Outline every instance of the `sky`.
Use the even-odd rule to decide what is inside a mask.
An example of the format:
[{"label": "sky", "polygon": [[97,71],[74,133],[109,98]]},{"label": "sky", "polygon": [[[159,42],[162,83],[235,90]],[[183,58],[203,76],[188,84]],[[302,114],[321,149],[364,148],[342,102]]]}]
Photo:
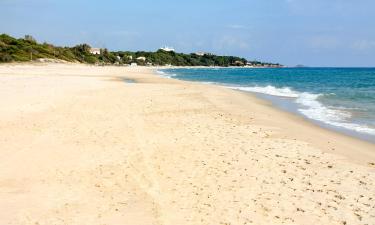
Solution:
[{"label": "sky", "polygon": [[156,50],[164,45],[173,47],[179,52],[188,53],[202,51],[223,55],[232,55],[244,57],[250,60],[260,60],[292,66],[300,64],[310,66],[364,66],[375,67],[375,0],[204,0],[92,0],[0,0],[0,33],[5,33],[17,37],[22,37],[26,34],[30,34],[39,41],[65,46],[73,46],[80,43],[87,43],[94,47],[107,48],[111,50]]}]

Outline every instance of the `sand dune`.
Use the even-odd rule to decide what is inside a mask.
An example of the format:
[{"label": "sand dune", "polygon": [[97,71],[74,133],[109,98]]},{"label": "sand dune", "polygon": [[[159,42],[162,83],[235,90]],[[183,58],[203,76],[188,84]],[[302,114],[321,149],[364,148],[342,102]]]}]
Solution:
[{"label": "sand dune", "polygon": [[[0,152],[0,224],[31,224],[35,225],[66,224],[89,225],[138,224],[313,224],[375,224],[375,149],[374,145],[316,127],[295,116],[274,109],[267,103],[247,94],[210,85],[204,85],[161,78],[153,74],[153,69],[54,64],[44,65],[0,65]],[[124,79],[132,79],[136,83],[127,83]]]}]

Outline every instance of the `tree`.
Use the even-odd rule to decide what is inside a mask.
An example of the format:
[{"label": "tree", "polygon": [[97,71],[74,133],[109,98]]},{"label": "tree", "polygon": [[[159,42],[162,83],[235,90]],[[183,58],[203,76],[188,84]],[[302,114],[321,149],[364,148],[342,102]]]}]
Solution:
[{"label": "tree", "polygon": [[79,53],[88,54],[90,53],[90,49],[91,49],[90,45],[86,44],[81,44],[74,47],[78,50]]}]

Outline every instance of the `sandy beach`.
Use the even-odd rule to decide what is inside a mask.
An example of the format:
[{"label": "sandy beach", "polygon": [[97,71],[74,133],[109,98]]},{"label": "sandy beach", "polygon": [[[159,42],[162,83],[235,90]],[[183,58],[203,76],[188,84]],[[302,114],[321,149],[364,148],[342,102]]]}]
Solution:
[{"label": "sandy beach", "polygon": [[246,93],[215,86],[163,78],[156,75],[154,68],[136,67],[100,67],[71,64],[2,64],[0,68],[0,224],[65,225],[124,225],[156,225],[210,224],[214,225],[261,224],[349,224],[375,224],[375,145],[321,128],[299,117],[276,109],[266,102]]}]

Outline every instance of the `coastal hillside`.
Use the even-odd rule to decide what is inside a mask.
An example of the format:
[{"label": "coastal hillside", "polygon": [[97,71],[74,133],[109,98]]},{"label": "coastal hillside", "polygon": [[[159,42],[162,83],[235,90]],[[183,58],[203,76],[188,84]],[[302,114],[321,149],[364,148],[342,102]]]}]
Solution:
[{"label": "coastal hillside", "polygon": [[73,62],[90,64],[113,65],[129,65],[133,64],[144,66],[163,66],[167,65],[176,66],[220,66],[224,67],[233,66],[271,67],[280,67],[280,64],[255,61],[249,61],[244,58],[233,56],[219,56],[208,53],[190,53],[192,54],[177,53],[174,51],[160,49],[155,52],[137,51],[139,52],[121,51],[112,52],[107,49],[92,48],[89,44],[80,44],[73,47],[61,47],[46,43],[38,43],[32,36],[27,35],[23,38],[15,38],[5,34],[0,34],[0,63],[9,62],[22,62],[33,61],[43,59],[61,60],[69,62]]}]

